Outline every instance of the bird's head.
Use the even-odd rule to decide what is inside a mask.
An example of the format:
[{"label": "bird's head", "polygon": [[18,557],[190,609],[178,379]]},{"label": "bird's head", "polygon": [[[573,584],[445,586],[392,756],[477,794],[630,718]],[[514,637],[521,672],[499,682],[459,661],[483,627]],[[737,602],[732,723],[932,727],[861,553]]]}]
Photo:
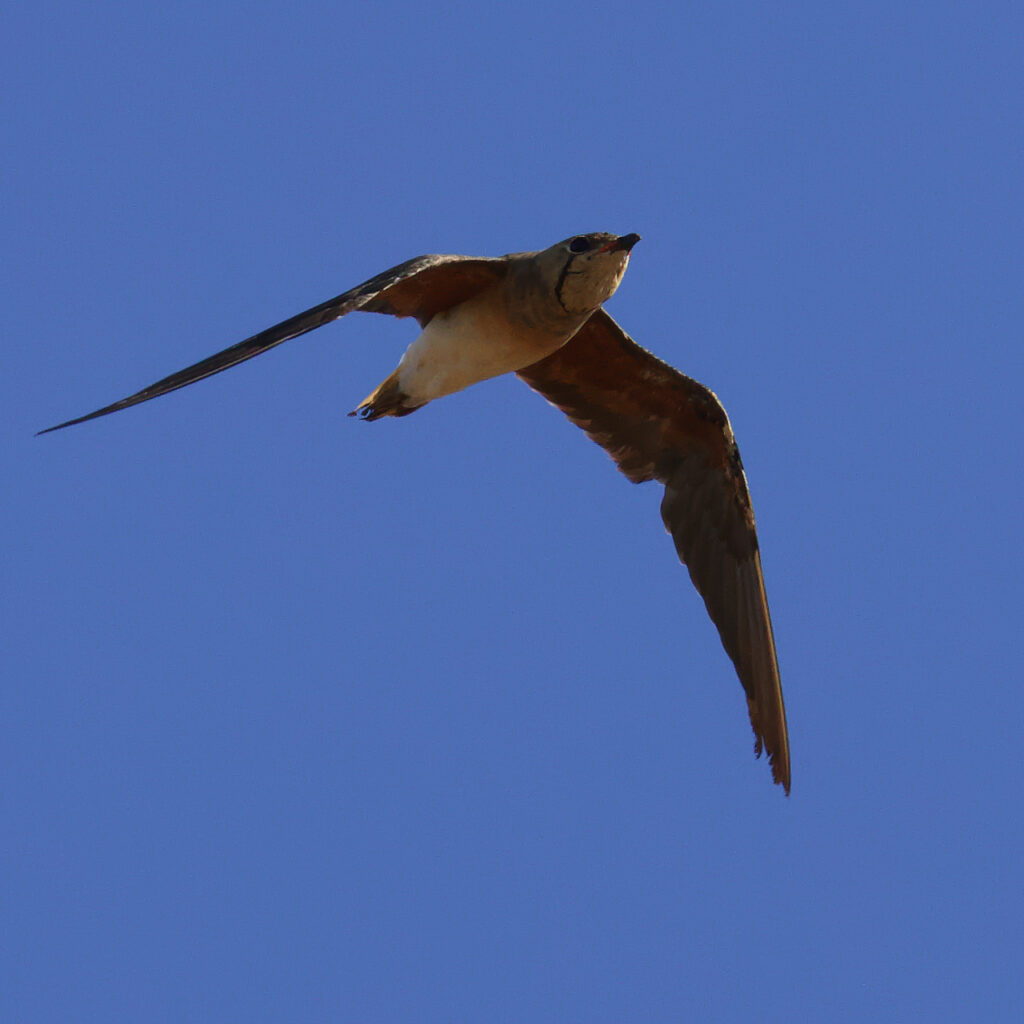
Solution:
[{"label": "bird's head", "polygon": [[539,253],[536,260],[542,274],[553,286],[557,300],[567,313],[580,315],[592,312],[614,294],[624,274],[632,248],[640,238],[639,234],[616,235],[605,233],[592,233],[571,237]]}]

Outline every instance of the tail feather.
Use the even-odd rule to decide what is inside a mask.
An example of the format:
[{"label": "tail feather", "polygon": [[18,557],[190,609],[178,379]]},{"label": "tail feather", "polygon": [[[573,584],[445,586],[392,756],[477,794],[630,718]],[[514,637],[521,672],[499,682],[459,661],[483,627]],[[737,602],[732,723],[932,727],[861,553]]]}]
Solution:
[{"label": "tail feather", "polygon": [[424,403],[412,404],[408,396],[401,388],[398,381],[398,371],[397,369],[387,378],[354,410],[348,414],[370,421],[386,416],[406,416],[420,408]]}]

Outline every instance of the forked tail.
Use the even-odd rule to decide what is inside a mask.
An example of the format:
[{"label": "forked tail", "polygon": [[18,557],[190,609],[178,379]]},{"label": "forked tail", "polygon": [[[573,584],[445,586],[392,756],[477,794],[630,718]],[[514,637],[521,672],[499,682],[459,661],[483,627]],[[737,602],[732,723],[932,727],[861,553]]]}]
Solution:
[{"label": "forked tail", "polygon": [[398,371],[397,369],[387,378],[354,410],[348,414],[370,421],[386,416],[398,417],[407,415],[422,407],[422,403],[418,405],[411,403],[409,397],[400,387],[398,381]]}]

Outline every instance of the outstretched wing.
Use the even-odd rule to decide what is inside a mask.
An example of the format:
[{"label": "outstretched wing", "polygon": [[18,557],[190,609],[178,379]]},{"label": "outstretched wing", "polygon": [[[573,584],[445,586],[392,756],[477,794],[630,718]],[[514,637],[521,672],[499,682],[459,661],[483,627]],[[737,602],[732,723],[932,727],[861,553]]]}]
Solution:
[{"label": "outstretched wing", "polygon": [[112,413],[160,396],[222,371],[354,311],[378,312],[401,317],[415,316],[423,325],[439,312],[458,304],[497,281],[505,272],[507,264],[505,260],[454,255],[426,255],[405,262],[374,277],[353,289],[263,331],[218,353],[166,377],[130,396],[88,414],[40,431],[46,433]]},{"label": "outstretched wing", "polygon": [[521,379],[561,410],[611,455],[621,471],[634,483],[654,479],[666,484],[660,512],[680,557],[703,599],[745,691],[758,754],[767,749],[774,779],[790,792],[790,768],[786,720],[772,629],[762,574],[752,505],[735,439],[725,411],[711,391],[661,361],[635,343],[602,308],[561,350],[519,372]]}]

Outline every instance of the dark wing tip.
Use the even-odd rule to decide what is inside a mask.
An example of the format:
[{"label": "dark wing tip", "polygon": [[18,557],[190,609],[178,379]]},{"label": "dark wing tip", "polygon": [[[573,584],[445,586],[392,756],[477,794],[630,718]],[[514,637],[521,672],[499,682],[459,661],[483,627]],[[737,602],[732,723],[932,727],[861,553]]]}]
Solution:
[{"label": "dark wing tip", "polygon": [[37,437],[100,417],[120,410],[137,402],[129,400],[122,400],[87,414],[38,431],[33,435]]},{"label": "dark wing tip", "polygon": [[786,797],[790,797],[791,787],[791,782],[788,758],[784,764],[780,764],[775,755],[769,755],[769,762],[771,769],[774,783],[782,786]]},{"label": "dark wing tip", "polygon": [[[782,786],[787,797],[790,795],[791,785],[790,763],[787,749],[781,752],[775,751],[768,753],[768,760],[774,783]],[[755,743],[755,756],[760,758],[764,746],[762,737],[757,736]]]},{"label": "dark wing tip", "polygon": [[136,393],[90,413],[67,421],[39,432],[43,434],[81,423],[122,410],[180,389],[248,360],[278,345],[308,332],[345,314],[355,305],[352,292],[348,292],[290,318],[242,341],[163,378]]},{"label": "dark wing tip", "polygon": [[[774,783],[783,786],[787,797],[790,793],[791,779],[788,730],[777,666],[768,679],[761,678],[759,673],[752,676],[741,663],[736,663],[737,671],[745,688],[752,683],[754,687],[754,695],[747,698],[749,717],[755,738],[754,751],[756,757],[760,759],[762,752],[766,752]],[[733,655],[727,646],[727,652]]]}]

